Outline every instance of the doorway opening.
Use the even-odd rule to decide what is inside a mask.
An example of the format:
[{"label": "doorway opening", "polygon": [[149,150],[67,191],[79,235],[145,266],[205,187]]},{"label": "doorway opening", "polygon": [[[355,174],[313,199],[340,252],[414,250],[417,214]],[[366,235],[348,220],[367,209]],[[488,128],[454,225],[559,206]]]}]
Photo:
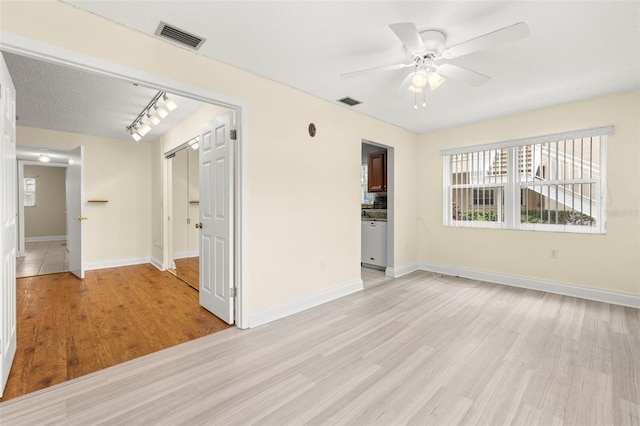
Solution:
[{"label": "doorway opening", "polygon": [[66,164],[35,164],[31,162],[19,161],[18,195],[20,236],[18,255],[16,262],[16,278],[68,271],[68,256],[66,246],[66,183]]},{"label": "doorway opening", "polygon": [[394,151],[393,147],[370,141],[363,140],[361,146],[361,219],[361,278],[365,287],[376,285],[387,281],[386,270],[393,267],[394,203]]},{"label": "doorway opening", "polygon": [[[229,298],[235,324],[239,328],[248,328],[248,320],[246,312],[247,289],[244,284],[244,278],[247,270],[245,237],[242,230],[247,220],[243,207],[246,203],[246,189],[247,169],[244,155],[248,142],[246,138],[247,130],[246,111],[247,105],[245,101],[220,94],[209,90],[191,86],[182,82],[168,79],[102,60],[95,66],[95,59],[82,54],[7,35],[0,44],[1,51],[38,59],[43,59],[48,62],[113,78],[124,79],[134,84],[155,88],[197,101],[227,108],[233,113],[235,151],[229,159],[234,166],[231,170],[234,174],[231,179],[235,183],[230,212],[235,224],[231,231],[230,248],[233,252],[235,260],[230,271],[233,279],[233,295]],[[12,311],[16,308],[2,306],[2,310]],[[15,277],[11,284],[15,292]],[[228,287],[230,294],[232,288]],[[15,346],[15,334],[13,338]]]},{"label": "doorway opening", "polygon": [[166,154],[167,166],[167,206],[169,210],[168,219],[168,263],[167,270],[193,288],[199,291],[199,273],[200,269],[199,242],[199,232],[195,225],[199,223],[200,186],[199,181],[199,136],[194,136],[193,138]]}]

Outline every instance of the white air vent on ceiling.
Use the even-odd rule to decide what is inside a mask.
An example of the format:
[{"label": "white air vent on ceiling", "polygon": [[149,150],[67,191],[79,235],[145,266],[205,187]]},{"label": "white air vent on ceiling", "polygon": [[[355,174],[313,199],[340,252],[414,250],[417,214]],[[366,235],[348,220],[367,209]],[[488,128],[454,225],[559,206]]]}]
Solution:
[{"label": "white air vent on ceiling", "polygon": [[198,50],[206,39],[194,35],[172,26],[164,22],[161,22],[155,32],[155,35],[191,48],[195,50]]}]

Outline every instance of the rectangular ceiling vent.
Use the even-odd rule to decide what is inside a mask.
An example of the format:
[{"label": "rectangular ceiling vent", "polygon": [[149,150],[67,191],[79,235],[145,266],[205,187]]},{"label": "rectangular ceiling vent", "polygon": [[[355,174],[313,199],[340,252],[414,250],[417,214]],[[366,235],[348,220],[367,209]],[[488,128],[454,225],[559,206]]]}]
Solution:
[{"label": "rectangular ceiling vent", "polygon": [[338,101],[350,106],[354,106],[360,104],[361,104],[361,102],[352,98],[348,97],[344,97],[346,98],[339,99]]},{"label": "rectangular ceiling vent", "polygon": [[196,36],[187,32],[172,26],[164,22],[160,22],[160,23],[154,34],[160,37],[177,43],[184,46],[197,50],[201,47],[205,40],[204,38]]}]

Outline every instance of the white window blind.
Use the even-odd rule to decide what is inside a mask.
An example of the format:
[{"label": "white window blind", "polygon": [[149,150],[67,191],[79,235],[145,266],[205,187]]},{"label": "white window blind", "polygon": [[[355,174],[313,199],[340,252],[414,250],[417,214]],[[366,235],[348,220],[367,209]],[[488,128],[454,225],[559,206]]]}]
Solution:
[{"label": "white window blind", "polygon": [[440,151],[443,158],[443,224],[449,226],[497,228],[588,233],[604,233],[606,221],[605,207],[606,187],[606,139],[613,131],[613,126],[564,133]]}]

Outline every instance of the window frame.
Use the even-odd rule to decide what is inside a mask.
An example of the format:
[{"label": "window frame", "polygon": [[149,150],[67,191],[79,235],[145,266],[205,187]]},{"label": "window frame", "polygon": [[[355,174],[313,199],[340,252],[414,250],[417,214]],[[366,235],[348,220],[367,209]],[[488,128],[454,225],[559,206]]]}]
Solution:
[{"label": "window frame", "polygon": [[[440,150],[443,161],[443,225],[449,227],[493,228],[502,229],[599,234],[606,234],[606,171],[607,136],[613,134],[613,125],[594,128],[478,145]],[[522,190],[529,188],[527,181],[522,180],[519,171],[519,147],[532,146],[593,137],[599,137],[599,176],[579,179],[558,179],[544,182],[545,185],[556,185],[573,184],[589,184],[595,187],[595,209],[591,211],[596,222],[594,226],[536,223],[521,223]],[[472,155],[480,152],[506,149],[507,159],[507,170],[501,183],[490,182],[483,184],[466,183],[462,185],[453,183],[451,165],[453,155]],[[504,203],[501,221],[454,220],[453,202],[455,201],[452,194],[454,189],[493,190],[496,185],[503,188]],[[494,193],[494,204],[500,204],[499,193]],[[548,211],[562,211],[557,209]]]}]

